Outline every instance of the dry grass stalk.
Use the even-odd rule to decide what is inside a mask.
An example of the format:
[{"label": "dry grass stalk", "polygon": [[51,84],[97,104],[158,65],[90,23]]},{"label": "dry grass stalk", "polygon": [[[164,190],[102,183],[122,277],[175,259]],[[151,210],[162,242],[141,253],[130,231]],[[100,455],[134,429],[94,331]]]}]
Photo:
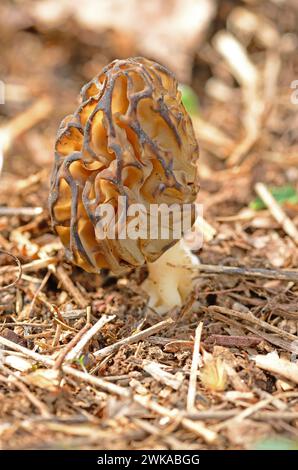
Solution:
[{"label": "dry grass stalk", "polygon": [[271,395],[271,396],[259,401],[243,410],[230,419],[226,420],[225,422],[221,423],[216,426],[215,427],[217,431],[218,432],[225,428],[229,426],[231,427],[237,423],[239,423],[245,419],[251,416],[258,411],[266,406],[270,403],[275,399],[275,396]]},{"label": "dry grass stalk", "polygon": [[32,312],[33,314],[33,308],[34,310],[35,303],[41,292],[43,290],[47,283],[51,274],[49,271],[48,271],[44,278],[38,287],[34,295],[30,306],[29,317],[31,317]]},{"label": "dry grass stalk", "polygon": [[34,103],[26,110],[14,118],[5,126],[1,127],[1,132],[6,134],[6,145],[3,149],[7,150],[13,141],[20,135],[28,130],[33,127],[47,116],[51,112],[53,105],[52,101],[47,97],[43,97],[38,100]]},{"label": "dry grass stalk", "polygon": [[239,276],[247,278],[260,279],[266,279],[279,280],[293,282],[298,283],[298,270],[280,270],[256,268],[246,268],[229,266],[217,265],[213,265],[199,264],[196,269],[202,273],[215,274],[219,274],[231,276]]},{"label": "dry grass stalk", "polygon": [[91,326],[88,322],[72,339],[62,351],[57,358],[54,365],[53,369],[57,370],[60,369],[66,357],[73,349],[85,334],[86,333],[87,333]]},{"label": "dry grass stalk", "polygon": [[48,418],[52,416],[47,407],[37,396],[30,391],[26,385],[21,381],[25,381],[26,380],[22,377],[18,377],[17,375],[7,368],[2,366],[1,368],[5,370],[9,375],[7,379],[7,383],[15,385],[21,392],[32,404],[44,418]]},{"label": "dry grass stalk", "polygon": [[207,339],[207,343],[215,344],[217,345],[229,347],[236,347],[241,348],[254,347],[259,344],[262,340],[260,337],[252,336],[243,336],[229,335],[231,336],[226,335],[222,335],[212,334],[214,335],[210,335]]},{"label": "dry grass stalk", "polygon": [[188,393],[187,398],[187,411],[190,412],[195,408],[196,389],[198,368],[201,360],[200,353],[200,344],[203,325],[203,322],[200,322],[196,329],[195,334],[192,361],[191,369],[190,373]]},{"label": "dry grass stalk", "polygon": [[61,265],[56,267],[50,266],[49,268],[58,279],[63,285],[70,295],[75,301],[79,307],[84,308],[86,308],[88,304],[88,300],[84,298],[84,297],[75,285],[68,275],[64,268]]},{"label": "dry grass stalk", "polygon": [[162,321],[138,333],[134,334],[115,343],[102,349],[95,352],[94,355],[97,358],[103,358],[117,351],[121,346],[141,341],[150,336],[173,324],[174,320],[171,318]]},{"label": "dry grass stalk", "polygon": [[[239,142],[231,153],[227,161],[228,166],[232,167],[238,165],[246,154],[250,151],[252,147],[259,139],[264,122],[268,117],[272,107],[272,103],[276,92],[278,78],[281,66],[281,62],[279,52],[267,49],[264,78],[261,74],[248,55],[247,51],[237,38],[227,31],[220,31],[215,36],[213,40],[214,47],[223,57],[231,72],[239,83],[241,85],[244,107],[243,123],[246,134],[243,139]],[[258,30],[254,32],[257,34]]]},{"label": "dry grass stalk", "polygon": [[[75,377],[81,380],[85,381],[102,389],[108,392],[127,398],[131,396],[129,390],[109,382],[105,380],[98,377],[91,376],[90,374],[77,370],[70,366],[62,365],[62,371],[67,374]],[[0,336],[0,343],[9,348],[13,350],[18,351],[38,362],[44,364],[49,367],[53,367],[55,365],[55,361],[51,357],[42,355]]]},{"label": "dry grass stalk", "polygon": [[52,109],[53,104],[51,100],[47,97],[43,97],[37,101],[25,111],[20,114],[14,118],[6,125],[0,128],[0,175],[2,169],[4,158],[4,154],[8,151],[15,139],[23,133],[27,131],[31,128],[35,126],[38,122],[44,119]]},{"label": "dry grass stalk", "polygon": [[170,435],[168,429],[162,429],[156,426],[144,419],[137,418],[133,418],[134,423],[149,434],[162,439],[171,449],[180,450],[189,450],[189,446],[180,441],[176,438]]},{"label": "dry grass stalk", "polygon": [[[54,264],[58,262],[58,259],[55,257],[51,257],[42,259],[38,260],[35,260],[31,262],[22,265],[22,273],[29,272],[34,272],[38,271],[47,267],[51,264]],[[19,267],[9,266],[2,266],[4,267],[0,267],[0,275],[3,273],[12,273],[18,271]]]},{"label": "dry grass stalk", "polygon": [[[3,253],[11,257],[15,261],[17,266],[16,265],[15,270],[17,270],[17,276],[15,280],[7,285],[3,286],[0,286],[0,292],[3,291],[7,290],[12,287],[16,285],[21,278],[23,273],[22,266],[20,261],[17,257],[10,253],[6,251],[2,250],[0,250],[0,254]],[[3,270],[4,274],[6,272],[8,272]],[[1,269],[0,271],[0,276],[1,274]]]},{"label": "dry grass stalk", "polygon": [[277,327],[257,318],[253,315],[251,313],[247,314],[223,307],[217,306],[211,306],[207,308],[210,313],[214,312],[223,314],[238,318],[254,324],[274,333],[277,333],[281,338],[285,338],[291,341],[296,341],[298,338],[294,335]]},{"label": "dry grass stalk", "polygon": [[257,183],[255,186],[255,190],[262,200],[267,207],[273,217],[281,226],[287,235],[289,235],[298,247],[298,230],[290,218],[287,216],[282,208],[275,199],[267,188],[264,183]]},{"label": "dry grass stalk", "polygon": [[146,396],[134,395],[134,400],[145,408],[155,412],[162,416],[164,416],[174,420],[178,420],[178,424],[179,423],[186,429],[190,431],[203,438],[207,443],[212,444],[217,440],[217,433],[212,430],[207,428],[204,424],[198,421],[194,422],[188,418],[183,417],[177,409],[169,409],[161,405]]},{"label": "dry grass stalk", "polygon": [[282,376],[294,383],[298,384],[298,362],[291,362],[285,359],[280,358],[276,352],[273,352],[266,355],[257,355],[252,358],[256,363],[257,366],[269,372],[277,374]]},{"label": "dry grass stalk", "polygon": [[258,138],[261,128],[261,119],[263,111],[263,104],[259,94],[260,82],[260,77],[257,69],[249,58],[245,49],[233,35],[225,31],[220,31],[215,36],[213,42],[216,49],[224,58],[232,73],[240,84],[242,88],[244,104],[244,113],[243,122],[246,132],[244,139],[239,143],[228,158],[228,163],[230,167],[240,163],[243,157],[251,148]]},{"label": "dry grass stalk", "polygon": [[[185,415],[194,420],[198,419],[203,421],[208,420],[225,420],[233,417],[237,415],[241,412],[241,409],[237,408],[235,409],[213,410],[194,411]],[[250,415],[252,419],[263,421],[269,421],[273,419],[277,419],[289,421],[293,420],[298,419],[298,412],[292,411],[280,411],[257,411]]]},{"label": "dry grass stalk", "polygon": [[162,365],[156,362],[144,360],[142,364],[142,368],[150,375],[156,380],[163,384],[172,388],[175,390],[177,390],[181,387],[184,377],[183,373],[179,378],[168,372],[163,369]]},{"label": "dry grass stalk", "polygon": [[26,216],[33,217],[39,215],[43,212],[43,208],[41,207],[0,207],[0,216]]},{"label": "dry grass stalk", "polygon": [[233,326],[237,328],[244,328],[249,331],[253,333],[254,335],[258,335],[264,340],[289,352],[293,353],[293,341],[288,341],[278,337],[277,335],[272,335],[259,330],[249,325],[243,324],[245,323],[240,323],[231,319],[226,316],[216,312],[213,309],[212,316],[223,322]]},{"label": "dry grass stalk", "polygon": [[[105,325],[115,319],[116,315],[109,316],[103,315],[90,329],[90,323],[87,330],[84,334],[79,340],[69,351],[66,356],[67,361],[72,361],[78,358],[84,348],[89,342],[103,327]],[[86,326],[87,328],[88,322]]]}]

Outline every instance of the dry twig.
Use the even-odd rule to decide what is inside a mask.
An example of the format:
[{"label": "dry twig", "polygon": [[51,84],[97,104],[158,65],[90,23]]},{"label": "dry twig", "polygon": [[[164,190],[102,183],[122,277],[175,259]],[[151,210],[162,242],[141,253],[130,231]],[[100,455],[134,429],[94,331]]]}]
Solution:
[{"label": "dry twig", "polygon": [[298,337],[281,329],[270,324],[269,323],[259,319],[250,313],[247,314],[223,307],[217,306],[210,306],[207,310],[212,313],[213,312],[220,313],[224,315],[232,316],[256,325],[274,333],[278,334],[281,338],[285,338],[291,341],[297,341]]},{"label": "dry twig", "polygon": [[196,389],[197,379],[197,374],[200,361],[200,344],[203,325],[203,322],[200,322],[197,328],[196,327],[195,335],[193,353],[192,362],[189,381],[189,385],[187,399],[187,411],[190,412],[195,408]]},{"label": "dry twig", "polygon": [[33,217],[39,215],[43,212],[43,208],[39,207],[4,207],[0,206],[0,216],[20,216]]},{"label": "dry twig", "polygon": [[256,268],[247,268],[237,267],[218,265],[213,265],[199,264],[196,269],[203,273],[223,275],[236,276],[240,276],[250,278],[281,280],[285,281],[298,283],[298,270],[276,270]]},{"label": "dry twig", "polygon": [[84,308],[86,308],[88,304],[88,300],[84,298],[80,291],[78,289],[68,275],[64,268],[61,265],[57,267],[51,266],[49,266],[50,271],[54,274],[73,298],[79,307]]},{"label": "dry twig", "polygon": [[164,370],[162,366],[156,362],[144,360],[142,364],[142,368],[150,375],[156,380],[174,389],[174,390],[178,390],[182,384],[184,377],[182,373],[180,378]]},{"label": "dry twig", "polygon": [[[17,265],[15,268],[18,272],[17,276],[15,280],[9,284],[5,286],[0,286],[0,292],[8,289],[16,285],[19,281],[21,279],[23,270],[22,267],[20,260],[14,255],[4,250],[0,250],[0,253],[3,253],[13,258]],[[0,276],[1,274],[1,267],[0,269]],[[8,272],[6,271],[2,270],[4,271],[2,272]]]},{"label": "dry twig", "polygon": [[269,372],[280,375],[293,382],[298,384],[298,362],[291,362],[285,359],[280,358],[276,352],[273,352],[266,355],[257,355],[252,358],[256,363],[257,366]]},{"label": "dry twig", "polygon": [[174,420],[178,420],[184,428],[198,435],[204,439],[207,443],[212,444],[217,440],[217,434],[213,430],[209,429],[202,423],[198,421],[194,422],[188,418],[186,418],[176,409],[169,409],[155,402],[146,396],[135,395],[134,400],[145,408],[155,412],[162,416],[164,416]]},{"label": "dry twig", "polygon": [[95,352],[94,356],[98,358],[103,358],[117,351],[121,346],[138,342],[152,335],[174,323],[174,321],[171,317],[167,319],[162,321],[138,333],[134,334],[115,343],[102,349]]},{"label": "dry twig", "polygon": [[258,183],[254,186],[257,193],[263,201],[269,210],[274,219],[279,223],[287,235],[289,235],[298,246],[298,230],[294,224],[291,220],[285,213],[282,208],[275,199],[267,188],[263,183]]},{"label": "dry twig", "polygon": [[93,337],[102,329],[104,325],[110,322],[116,318],[116,315],[109,316],[105,315],[104,315],[90,328],[89,326],[87,330],[81,338],[69,351],[66,357],[67,361],[72,361],[79,357],[81,353],[84,348]]}]

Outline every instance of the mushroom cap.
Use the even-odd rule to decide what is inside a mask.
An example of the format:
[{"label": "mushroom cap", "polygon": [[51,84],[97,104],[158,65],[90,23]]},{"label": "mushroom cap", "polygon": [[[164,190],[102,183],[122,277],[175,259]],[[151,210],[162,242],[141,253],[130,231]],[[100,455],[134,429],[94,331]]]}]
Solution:
[{"label": "mushroom cap", "polygon": [[[191,121],[181,101],[181,96],[176,79],[166,68],[145,58],[132,58],[125,60],[116,60],[103,69],[101,73],[81,89],[81,102],[76,112],[63,120],[58,131],[55,149],[55,161],[51,179],[51,187],[49,201],[53,227],[65,247],[67,256],[72,262],[89,272],[99,272],[101,268],[110,268],[116,275],[132,267],[140,266],[147,261],[152,262],[177,241],[169,234],[168,238],[150,238],[150,233],[134,239],[120,236],[121,227],[133,221],[134,215],[129,215],[129,207],[133,204],[140,204],[149,211],[152,204],[181,205],[194,203],[198,189],[196,165],[198,147]],[[99,236],[98,224],[102,224],[104,215],[100,211],[106,203],[112,206],[115,212],[118,223],[113,236],[108,235],[113,222],[106,217],[105,237]],[[125,203],[123,207],[119,206],[119,195]],[[171,229],[174,222],[170,217]]]}]

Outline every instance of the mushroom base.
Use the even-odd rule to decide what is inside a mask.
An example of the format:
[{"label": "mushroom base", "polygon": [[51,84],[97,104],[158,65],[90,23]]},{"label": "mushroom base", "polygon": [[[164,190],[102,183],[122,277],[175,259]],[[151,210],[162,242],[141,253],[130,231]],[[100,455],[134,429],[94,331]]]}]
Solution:
[{"label": "mushroom base", "polygon": [[149,306],[159,313],[165,313],[177,306],[182,306],[192,291],[194,286],[194,278],[199,261],[186,245],[183,239],[167,251],[153,263],[148,263],[148,278],[143,282],[142,287],[145,292],[149,295]]}]

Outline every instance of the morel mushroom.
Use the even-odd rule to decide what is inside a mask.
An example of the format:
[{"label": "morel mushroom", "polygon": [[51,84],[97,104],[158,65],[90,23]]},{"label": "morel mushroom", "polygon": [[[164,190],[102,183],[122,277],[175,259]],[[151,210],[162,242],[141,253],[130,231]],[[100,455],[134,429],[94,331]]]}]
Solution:
[{"label": "morel mushroom", "polygon": [[[174,204],[179,208],[186,204],[193,205],[197,192],[197,176],[195,163],[198,156],[198,149],[191,121],[182,103],[176,79],[165,67],[144,58],[133,58],[125,60],[115,60],[81,90],[81,103],[74,114],[65,118],[61,123],[56,142],[55,162],[51,180],[50,209],[53,226],[65,247],[67,256],[72,262],[90,273],[97,273],[102,268],[108,268],[116,274],[124,273],[127,269],[149,263],[154,262],[154,271],[162,254],[178,241],[173,235],[174,217],[169,217],[169,233],[168,237],[150,236],[147,224],[147,215],[143,216],[143,223],[136,222],[136,215],[130,212],[131,205],[138,204],[148,215],[153,204],[170,206]],[[139,236],[129,237],[125,231],[129,224],[135,224],[139,231]],[[117,221],[101,211],[107,204],[113,208]],[[176,264],[185,262],[176,258]],[[163,299],[159,298],[158,303],[163,304]],[[180,293],[179,297],[183,300],[185,296]],[[156,280],[150,286],[150,293]],[[156,298],[163,295],[159,292]]]}]

